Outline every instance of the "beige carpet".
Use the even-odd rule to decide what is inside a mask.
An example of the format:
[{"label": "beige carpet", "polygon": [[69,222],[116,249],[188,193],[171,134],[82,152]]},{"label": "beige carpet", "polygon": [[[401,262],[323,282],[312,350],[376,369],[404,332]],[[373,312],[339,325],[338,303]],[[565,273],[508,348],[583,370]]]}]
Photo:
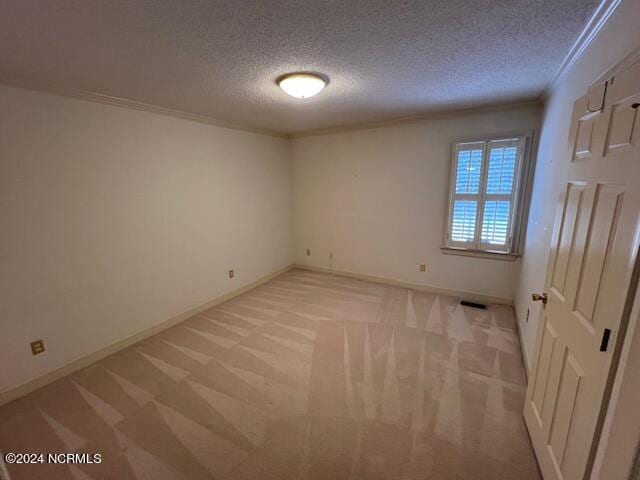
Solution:
[{"label": "beige carpet", "polygon": [[13,480],[96,479],[262,479],[323,480],[352,479],[540,479],[522,418],[525,383],[512,309],[495,305],[484,311],[461,307],[457,299],[295,269],[264,285],[12,403],[0,408],[0,450],[7,452],[85,452],[102,454],[101,464],[9,466]]}]

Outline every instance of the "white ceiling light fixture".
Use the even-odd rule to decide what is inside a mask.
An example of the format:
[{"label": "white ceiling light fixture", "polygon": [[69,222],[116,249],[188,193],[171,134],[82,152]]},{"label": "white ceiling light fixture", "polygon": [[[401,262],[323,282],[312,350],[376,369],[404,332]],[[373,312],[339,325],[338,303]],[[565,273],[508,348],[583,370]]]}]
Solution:
[{"label": "white ceiling light fixture", "polygon": [[284,75],[278,79],[277,83],[281,89],[289,95],[293,97],[302,99],[312,97],[313,97],[326,87],[327,81],[322,77],[316,74],[308,73],[294,73]]}]

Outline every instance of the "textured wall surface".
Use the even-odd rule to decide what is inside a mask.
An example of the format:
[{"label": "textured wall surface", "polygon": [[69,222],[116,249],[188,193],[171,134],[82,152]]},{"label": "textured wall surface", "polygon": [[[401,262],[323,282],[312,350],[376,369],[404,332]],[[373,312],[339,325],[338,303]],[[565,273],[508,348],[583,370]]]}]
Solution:
[{"label": "textured wall surface", "polygon": [[[291,263],[290,169],[287,140],[214,127],[168,117],[0,86],[0,292],[0,391],[30,380],[271,273]],[[44,338],[48,351],[32,358],[29,341]],[[227,269],[235,269],[235,279],[228,279]]]},{"label": "textured wall surface", "polygon": [[[390,1],[386,0],[221,1],[163,0],[93,2],[70,0],[43,2],[36,0],[0,0],[0,78],[86,90],[200,114],[236,123],[289,132],[374,121],[438,110],[536,98],[562,61],[594,7],[596,0],[501,0],[497,1],[451,0]],[[319,70],[332,79],[326,92],[302,103],[285,95],[274,83],[279,74],[301,70]]]}]

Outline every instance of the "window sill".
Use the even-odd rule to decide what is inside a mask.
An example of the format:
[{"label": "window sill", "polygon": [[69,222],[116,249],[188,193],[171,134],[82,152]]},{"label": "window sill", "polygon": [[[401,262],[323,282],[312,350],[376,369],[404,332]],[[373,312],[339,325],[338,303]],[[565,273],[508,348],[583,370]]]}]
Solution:
[{"label": "window sill", "polygon": [[496,260],[501,261],[509,261],[513,262],[521,255],[517,254],[513,254],[503,253],[472,250],[464,249],[460,248],[442,247],[441,250],[443,254],[476,257]]}]

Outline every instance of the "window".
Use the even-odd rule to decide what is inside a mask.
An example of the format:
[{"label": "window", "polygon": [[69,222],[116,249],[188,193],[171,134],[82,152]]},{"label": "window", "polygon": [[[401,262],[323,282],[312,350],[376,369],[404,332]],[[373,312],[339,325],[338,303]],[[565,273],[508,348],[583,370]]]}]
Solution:
[{"label": "window", "polygon": [[451,188],[446,245],[449,249],[506,254],[518,253],[517,244],[514,240],[520,209],[518,201],[523,160],[526,141],[526,137],[520,137],[468,143],[455,144],[451,181]]}]

